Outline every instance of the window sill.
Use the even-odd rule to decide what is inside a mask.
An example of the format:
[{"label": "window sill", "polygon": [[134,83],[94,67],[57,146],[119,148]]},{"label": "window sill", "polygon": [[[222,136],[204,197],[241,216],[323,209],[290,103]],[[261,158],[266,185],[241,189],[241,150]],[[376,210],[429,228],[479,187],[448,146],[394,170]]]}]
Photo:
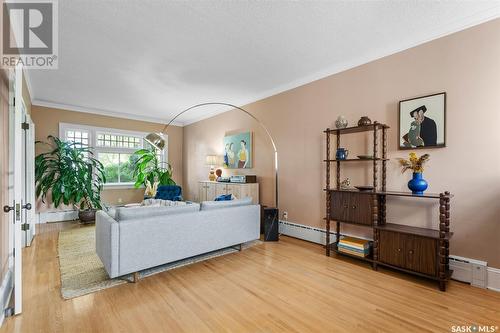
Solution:
[{"label": "window sill", "polygon": [[[127,184],[123,184],[115,183],[117,184],[110,183],[112,184],[104,184],[103,188],[104,190],[111,189],[111,190],[116,189],[136,189],[136,188],[133,183]],[[140,189],[144,187],[145,186],[142,186],[137,189]]]}]

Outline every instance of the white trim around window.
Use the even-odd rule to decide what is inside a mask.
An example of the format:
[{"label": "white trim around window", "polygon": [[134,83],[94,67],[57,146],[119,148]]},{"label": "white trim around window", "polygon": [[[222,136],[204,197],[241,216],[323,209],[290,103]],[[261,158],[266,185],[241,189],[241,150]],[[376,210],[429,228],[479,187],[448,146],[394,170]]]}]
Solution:
[{"label": "white trim around window", "polygon": [[[144,142],[143,138],[149,133],[145,132],[133,131],[110,128],[105,128],[93,126],[67,123],[59,123],[59,136],[62,140],[66,140],[66,135],[67,131],[84,132],[88,134],[88,146],[92,148],[97,159],[100,153],[131,154],[139,149],[144,148]],[[117,136],[140,137],[140,145],[131,145],[132,147],[100,146],[98,144],[98,134]],[[103,187],[110,189],[117,189],[134,188],[134,182],[116,182],[114,183],[106,183]],[[161,156],[162,162],[168,162],[168,149],[164,149]],[[168,148],[168,136],[165,135],[167,146]],[[107,141],[108,145],[112,141]]]}]

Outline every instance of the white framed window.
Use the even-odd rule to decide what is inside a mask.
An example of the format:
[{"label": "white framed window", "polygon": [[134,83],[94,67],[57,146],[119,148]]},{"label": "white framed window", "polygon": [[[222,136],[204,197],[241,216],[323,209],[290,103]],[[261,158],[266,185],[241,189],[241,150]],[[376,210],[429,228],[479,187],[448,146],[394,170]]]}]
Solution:
[{"label": "white framed window", "polygon": [[[149,144],[142,139],[149,133],[108,128],[104,128],[79,124],[59,123],[59,135],[62,140],[80,143],[82,146],[91,147],[96,158],[103,164],[105,173],[107,180],[105,187],[132,187],[135,182],[133,175],[133,153],[138,150],[144,148],[152,148]],[[168,162],[168,148],[158,153],[161,162]],[[168,144],[168,137],[166,137]]]}]

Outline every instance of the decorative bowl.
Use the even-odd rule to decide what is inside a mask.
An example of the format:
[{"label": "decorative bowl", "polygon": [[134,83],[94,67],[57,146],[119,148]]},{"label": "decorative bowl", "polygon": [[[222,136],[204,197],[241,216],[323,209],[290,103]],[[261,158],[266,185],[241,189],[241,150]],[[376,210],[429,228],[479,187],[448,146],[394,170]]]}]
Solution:
[{"label": "decorative bowl", "polygon": [[353,186],[357,189],[361,191],[371,191],[375,188],[372,186],[367,185],[365,186]]},{"label": "decorative bowl", "polygon": [[367,160],[371,160],[373,159],[373,155],[358,155],[356,156],[360,159]]}]

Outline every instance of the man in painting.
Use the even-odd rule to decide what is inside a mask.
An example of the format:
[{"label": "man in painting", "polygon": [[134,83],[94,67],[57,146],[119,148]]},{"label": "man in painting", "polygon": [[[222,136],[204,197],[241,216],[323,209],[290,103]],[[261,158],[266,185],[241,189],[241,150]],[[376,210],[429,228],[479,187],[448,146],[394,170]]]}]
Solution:
[{"label": "man in painting", "polygon": [[403,137],[405,146],[410,147],[433,146],[437,145],[437,128],[436,124],[434,120],[425,116],[427,109],[425,105],[423,105],[415,109],[410,112],[410,116],[415,119],[411,124],[410,129],[408,134]]},{"label": "man in painting", "polygon": [[238,168],[245,168],[247,167],[248,159],[249,156],[248,151],[246,147],[246,143],[245,140],[241,140],[240,145],[241,147],[238,153]]}]

